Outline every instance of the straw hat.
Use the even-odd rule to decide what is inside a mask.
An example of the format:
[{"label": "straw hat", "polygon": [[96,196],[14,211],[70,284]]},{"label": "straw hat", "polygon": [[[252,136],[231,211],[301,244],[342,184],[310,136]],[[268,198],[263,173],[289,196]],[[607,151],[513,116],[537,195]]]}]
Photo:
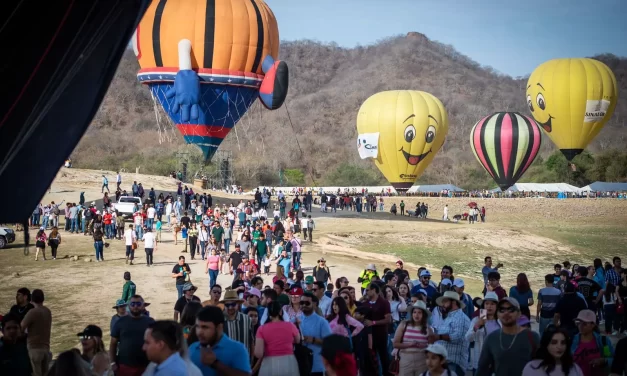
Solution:
[{"label": "straw hat", "polygon": [[461,310],[465,308],[465,304],[461,301],[458,293],[454,291],[446,291],[444,294],[436,299],[436,304],[439,306],[443,305],[442,304],[444,299],[447,299],[457,301],[460,306]]},{"label": "straw hat", "polygon": [[407,321],[411,321],[412,319],[413,310],[418,309],[422,309],[423,313],[427,315],[427,319],[430,317],[431,313],[427,307],[425,302],[420,300],[419,300],[414,303],[414,304],[407,307]]},{"label": "straw hat", "polygon": [[222,303],[241,303],[244,301],[240,299],[236,290],[226,290],[225,293],[223,300],[219,302]]}]

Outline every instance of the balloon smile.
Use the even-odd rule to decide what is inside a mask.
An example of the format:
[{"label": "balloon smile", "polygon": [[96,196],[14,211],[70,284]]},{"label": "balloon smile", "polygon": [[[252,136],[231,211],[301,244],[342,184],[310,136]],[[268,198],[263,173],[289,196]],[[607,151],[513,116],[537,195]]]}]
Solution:
[{"label": "balloon smile", "polygon": [[551,133],[552,129],[552,121],[553,117],[550,115],[549,114],[549,119],[544,123],[539,123],[544,130],[548,133]]},{"label": "balloon smile", "polygon": [[428,154],[432,152],[431,148],[429,151],[419,155],[414,155],[410,154],[407,152],[402,148],[400,150],[409,164],[414,166],[416,165],[425,158]]}]

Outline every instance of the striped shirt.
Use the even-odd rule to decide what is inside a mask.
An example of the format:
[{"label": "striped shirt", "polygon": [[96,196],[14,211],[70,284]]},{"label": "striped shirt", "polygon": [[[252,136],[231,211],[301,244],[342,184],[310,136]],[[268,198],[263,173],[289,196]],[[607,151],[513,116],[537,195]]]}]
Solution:
[{"label": "striped shirt", "polygon": [[538,301],[541,302],[541,309],[540,314],[542,318],[553,318],[555,313],[556,306],[561,296],[561,291],[554,287],[546,287],[539,290],[538,295]]},{"label": "striped shirt", "polygon": [[423,345],[422,348],[411,348],[403,349],[403,352],[416,352],[425,351],[423,350],[428,344],[428,339],[427,334],[422,333],[419,326],[414,327],[410,326],[408,322],[405,324],[408,325],[405,330],[401,343],[410,343],[417,342],[421,345]]},{"label": "striped shirt", "polygon": [[253,332],[251,322],[249,317],[241,312],[237,312],[234,320],[230,320],[226,314],[225,316],[224,333],[230,338],[243,344],[249,352],[251,352],[253,341]]}]

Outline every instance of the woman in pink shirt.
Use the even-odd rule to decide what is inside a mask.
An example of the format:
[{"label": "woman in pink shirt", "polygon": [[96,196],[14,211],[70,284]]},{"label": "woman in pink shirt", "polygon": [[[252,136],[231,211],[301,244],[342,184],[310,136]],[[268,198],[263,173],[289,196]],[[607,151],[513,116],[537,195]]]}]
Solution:
[{"label": "woman in pink shirt", "polygon": [[[329,318],[329,323],[332,333],[341,335],[347,337],[352,337],[358,335],[364,327],[362,323],[352,317],[345,301],[342,297],[335,297],[332,302],[332,313]],[[349,331],[350,327],[354,327],[353,332]]]},{"label": "woman in pink shirt", "polygon": [[279,301],[274,301],[268,307],[268,321],[261,326],[257,332],[254,353],[255,357],[262,360],[258,375],[261,376],[290,376],[299,374],[298,364],[294,354],[293,344],[301,342],[301,335],[295,325],[290,322],[283,321],[283,312]]},{"label": "woman in pink shirt", "polygon": [[212,248],[210,256],[206,258],[206,268],[205,273],[209,275],[209,282],[210,286],[209,289],[211,290],[216,283],[220,268],[220,264],[221,260],[217,253],[216,248]]}]

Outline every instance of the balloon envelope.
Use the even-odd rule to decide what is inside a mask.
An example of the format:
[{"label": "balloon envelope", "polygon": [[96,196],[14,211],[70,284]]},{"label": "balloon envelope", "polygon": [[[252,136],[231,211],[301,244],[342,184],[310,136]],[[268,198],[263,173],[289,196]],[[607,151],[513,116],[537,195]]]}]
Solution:
[{"label": "balloon envelope", "polygon": [[[149,86],[154,97],[159,101],[188,143],[198,144],[207,160],[211,158],[223,140],[257,98],[264,78],[264,63],[269,70],[278,56],[279,44],[278,26],[274,14],[263,0],[170,0],[152,2],[136,31],[132,43],[141,68],[138,77],[139,81]],[[166,96],[167,92],[175,87],[174,80],[180,68],[178,44],[184,39],[191,41],[191,68],[197,73],[200,84],[198,117],[183,121],[182,114],[175,103],[176,98]],[[282,102],[272,104],[271,109],[278,108]]]},{"label": "balloon envelope", "polygon": [[595,138],[612,115],[617,103],[618,92],[616,79],[609,67],[601,62],[593,59],[585,58],[572,58],[568,59],[556,59],[543,63],[535,69],[529,78],[526,93],[527,105],[531,114],[557,147],[561,150],[568,160],[572,160],[578,154]]},{"label": "balloon envelope", "polygon": [[409,189],[422,174],[442,146],[448,131],[448,120],[447,113],[441,101],[431,94],[420,91],[403,90],[380,92],[370,97],[362,105],[357,116],[358,146],[362,157],[373,157],[377,166],[394,188],[401,191]]},{"label": "balloon envelope", "polygon": [[515,112],[501,112],[485,117],[475,124],[470,133],[470,141],[471,147],[477,159],[504,192],[511,186],[520,178],[532,163],[536,156],[541,145],[541,132],[533,119]]}]

